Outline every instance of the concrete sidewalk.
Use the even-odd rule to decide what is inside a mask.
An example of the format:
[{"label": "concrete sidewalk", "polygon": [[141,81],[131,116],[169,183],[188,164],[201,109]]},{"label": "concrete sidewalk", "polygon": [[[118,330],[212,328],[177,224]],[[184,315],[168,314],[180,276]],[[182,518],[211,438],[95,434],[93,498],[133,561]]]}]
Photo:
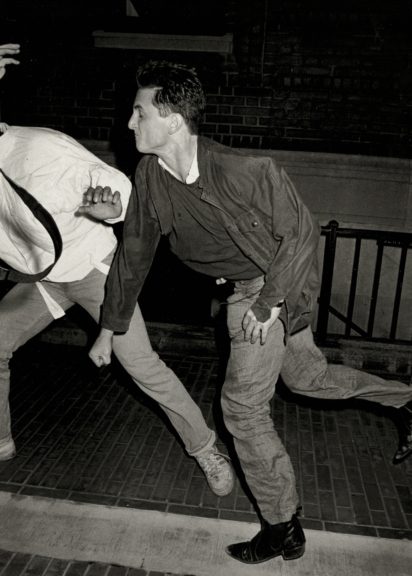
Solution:
[{"label": "concrete sidewalk", "polygon": [[[307,551],[302,559],[286,562],[279,557],[258,565],[250,566],[234,561],[224,551],[226,544],[251,538],[259,528],[258,524],[172,514],[163,512],[131,509],[28,496],[20,496],[0,492],[0,549],[19,553],[69,561],[114,565],[138,569],[136,574],[161,573],[197,576],[241,576],[277,574],[287,576],[410,576],[412,564],[412,543],[408,541],[381,539],[371,537],[307,530]],[[17,575],[16,570],[8,572],[6,566],[0,576]]]}]

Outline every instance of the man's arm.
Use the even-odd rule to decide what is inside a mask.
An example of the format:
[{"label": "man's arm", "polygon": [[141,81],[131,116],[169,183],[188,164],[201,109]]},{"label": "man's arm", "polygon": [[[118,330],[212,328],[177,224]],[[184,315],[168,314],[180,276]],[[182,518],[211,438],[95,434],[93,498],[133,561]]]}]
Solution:
[{"label": "man's arm", "polygon": [[[104,220],[118,218],[122,212],[122,206],[120,194],[118,191],[113,192],[110,187],[98,187],[94,188],[90,187],[83,196],[83,205],[79,207],[78,214],[89,216],[97,220]],[[99,367],[110,364],[111,360],[113,341],[113,331],[101,327],[100,332],[89,352],[89,357],[97,367]]]},{"label": "man's arm", "polygon": [[112,351],[113,332],[126,332],[136,305],[136,301],[154,257],[160,236],[160,229],[158,221],[148,209],[147,203],[140,198],[134,188],[127,209],[123,230],[123,237],[112,263],[106,284],[106,293],[102,311],[101,330],[89,353],[90,358],[98,366],[109,364]]},{"label": "man's arm", "polygon": [[156,214],[150,208],[150,201],[147,196],[142,180],[138,181],[139,193],[134,186],[129,202],[123,227],[122,239],[112,263],[106,284],[106,294],[102,312],[101,327],[117,332],[127,332],[137,299],[143,286],[144,282],[152,264],[160,237],[160,227]]},{"label": "man's arm", "polygon": [[271,164],[265,179],[262,192],[262,198],[265,203],[265,210],[272,219],[273,224],[272,231],[274,237],[279,243],[279,247],[265,275],[265,284],[258,298],[249,312],[250,320],[245,318],[246,323],[250,323],[249,332],[259,332],[263,335],[278,316],[285,301],[289,311],[294,309],[311,272],[317,253],[320,231],[309,210],[301,200],[288,176],[283,170],[278,172],[275,166]]}]

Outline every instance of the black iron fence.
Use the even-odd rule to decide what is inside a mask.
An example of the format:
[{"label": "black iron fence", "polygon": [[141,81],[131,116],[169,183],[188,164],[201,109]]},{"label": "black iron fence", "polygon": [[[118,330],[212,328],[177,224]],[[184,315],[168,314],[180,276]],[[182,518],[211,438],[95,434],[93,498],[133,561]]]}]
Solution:
[{"label": "black iron fence", "polygon": [[332,221],[321,229],[324,242],[322,280],[316,328],[317,339],[321,341],[331,336],[360,337],[372,340],[412,343],[412,255],[410,251],[412,247],[412,234],[364,229],[340,228],[336,221]]}]

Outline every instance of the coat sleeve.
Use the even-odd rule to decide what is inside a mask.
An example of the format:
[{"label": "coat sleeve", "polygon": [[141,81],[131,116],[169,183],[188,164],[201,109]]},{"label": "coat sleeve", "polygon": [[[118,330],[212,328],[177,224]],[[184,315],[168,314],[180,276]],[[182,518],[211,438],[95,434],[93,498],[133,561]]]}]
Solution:
[{"label": "coat sleeve", "polygon": [[128,206],[123,228],[123,236],[117,250],[108,275],[106,286],[106,294],[103,306],[101,326],[116,332],[127,332],[135,308],[137,299],[152,264],[160,237],[160,227],[145,185],[144,178],[137,168],[135,182]]},{"label": "coat sleeve", "polygon": [[295,316],[297,306],[307,288],[309,299],[314,287],[314,270],[317,282],[316,266],[317,250],[320,234],[319,225],[313,218],[309,210],[300,198],[293,184],[284,170],[278,170],[275,164],[271,161],[262,185],[263,202],[266,212],[270,215],[272,222],[272,234],[279,246],[268,267],[265,277],[265,284],[259,297],[252,308],[258,320],[265,321],[269,318],[271,309],[281,301],[285,301],[288,315]]}]

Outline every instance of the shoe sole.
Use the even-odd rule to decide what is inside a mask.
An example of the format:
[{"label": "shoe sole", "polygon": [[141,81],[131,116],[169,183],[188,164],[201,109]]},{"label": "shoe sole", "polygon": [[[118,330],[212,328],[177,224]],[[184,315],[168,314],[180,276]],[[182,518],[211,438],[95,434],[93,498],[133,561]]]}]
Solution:
[{"label": "shoe sole", "polygon": [[232,555],[228,549],[229,548],[225,548],[226,553],[232,558],[245,564],[260,564],[276,557],[282,556],[285,561],[294,560],[299,558],[303,556],[305,551],[305,543],[300,546],[292,549],[285,549],[273,555],[267,557],[261,560],[255,561],[246,561],[242,559]]},{"label": "shoe sole", "polygon": [[0,449],[0,462],[10,460],[16,456],[16,449],[14,441],[11,439],[6,442],[2,442],[4,443]]},{"label": "shoe sole", "polygon": [[282,552],[282,556],[285,561],[297,559],[303,556],[303,555],[305,551],[305,544],[304,544],[296,548],[284,550]]},{"label": "shoe sole", "polygon": [[410,456],[412,455],[412,449],[411,447],[408,451],[398,457],[395,455],[392,462],[395,465],[402,463],[405,460]]},{"label": "shoe sole", "polygon": [[214,494],[219,497],[223,497],[228,495],[233,491],[234,487],[234,481],[230,489],[230,490],[221,491],[217,491],[212,488],[209,483],[208,485],[210,489],[213,493]]},{"label": "shoe sole", "polygon": [[0,454],[0,462],[3,462],[8,461],[12,459],[16,456],[16,452],[15,450],[10,453],[3,455]]}]

